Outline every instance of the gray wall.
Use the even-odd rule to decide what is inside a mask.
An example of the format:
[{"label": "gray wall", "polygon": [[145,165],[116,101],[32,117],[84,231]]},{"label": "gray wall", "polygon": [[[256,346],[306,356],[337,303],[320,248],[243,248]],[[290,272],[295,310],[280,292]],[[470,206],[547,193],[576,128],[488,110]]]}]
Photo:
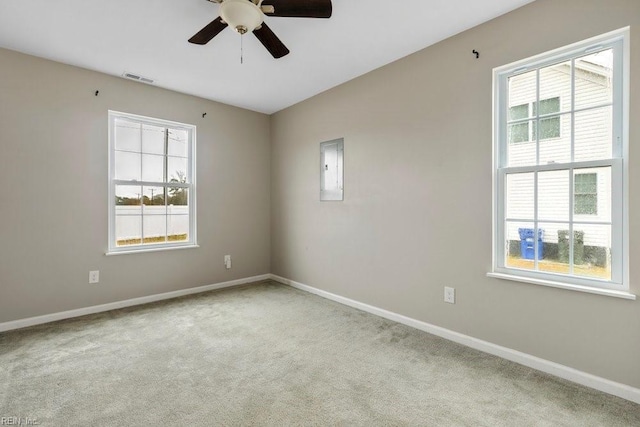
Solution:
[{"label": "gray wall", "polygon": [[[636,0],[539,0],[524,7],[273,115],[272,122],[272,272],[305,284],[636,387],[640,387],[640,302],[486,278],[491,266],[492,68],[629,25],[632,29],[630,151],[631,261],[640,254],[640,194],[636,190],[640,185],[640,120],[640,2]],[[319,202],[319,142],[345,137],[345,202]],[[631,291],[640,295],[640,265],[631,264]],[[457,288],[457,304],[443,303],[444,285]],[[480,60],[471,55],[472,48],[480,51]]]},{"label": "gray wall", "polygon": [[[268,273],[270,269],[269,117],[264,115],[149,86],[0,49],[0,182],[3,188],[0,203],[0,322],[13,320]],[[107,113],[109,109],[197,125],[197,208],[199,248],[107,257],[107,178],[108,133]],[[88,270],[100,270],[100,284],[88,285]],[[223,263],[225,253],[233,256],[233,269],[225,271]]]}]

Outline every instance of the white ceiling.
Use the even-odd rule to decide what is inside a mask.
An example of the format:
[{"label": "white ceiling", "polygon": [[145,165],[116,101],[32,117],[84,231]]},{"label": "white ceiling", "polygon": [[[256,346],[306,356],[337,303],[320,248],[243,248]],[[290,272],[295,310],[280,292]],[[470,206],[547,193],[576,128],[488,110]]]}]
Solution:
[{"label": "white ceiling", "polygon": [[205,46],[192,45],[186,41],[218,15],[219,5],[205,0],[0,0],[0,47],[121,77],[125,71],[154,79],[157,86],[268,114],[273,113],[532,1],[520,0],[333,0],[333,16],[329,19],[312,19],[267,17],[265,21],[291,51],[289,55],[275,61],[251,33],[244,36],[244,63],[240,65],[240,35],[227,28]]}]

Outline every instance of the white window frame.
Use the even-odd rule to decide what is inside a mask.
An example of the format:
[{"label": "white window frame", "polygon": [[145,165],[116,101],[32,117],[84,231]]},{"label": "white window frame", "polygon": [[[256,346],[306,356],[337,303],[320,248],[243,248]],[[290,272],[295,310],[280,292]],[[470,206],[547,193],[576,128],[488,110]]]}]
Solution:
[{"label": "white window frame", "polygon": [[[491,277],[630,299],[635,299],[635,295],[629,293],[628,191],[629,87],[629,27],[622,29],[494,69],[493,76],[493,146],[493,230],[492,271],[486,274]],[[611,280],[607,281],[577,276],[519,269],[506,266],[506,255],[505,204],[506,199],[505,178],[507,173],[522,172],[538,172],[570,169],[570,185],[573,189],[573,170],[580,168],[610,166],[612,175],[612,214]],[[508,112],[508,79],[513,76],[606,49],[614,49],[613,92],[613,154],[611,159],[539,165],[530,167],[506,167],[508,144],[507,116]],[[574,201],[570,200],[570,210],[573,215]],[[537,269],[537,245],[534,245],[536,253],[534,260]],[[570,230],[575,220],[571,214]],[[538,191],[534,189],[534,199]],[[570,199],[574,198],[572,190]],[[574,248],[570,245],[571,254]],[[571,111],[576,112],[572,105]]]},{"label": "white window frame", "polygon": [[[196,204],[196,126],[177,122],[109,110],[108,114],[109,136],[109,154],[108,167],[109,173],[108,186],[108,250],[106,255],[112,255],[197,247]],[[182,187],[188,189],[189,225],[188,241],[174,241],[162,243],[144,244],[121,246],[116,246],[115,213],[115,190],[117,185],[124,184],[129,185],[134,183],[141,186],[161,186]],[[155,182],[120,180],[115,179],[115,119],[123,119],[143,124],[182,130],[188,132],[188,161],[189,167],[186,176],[186,183],[177,183]]]}]

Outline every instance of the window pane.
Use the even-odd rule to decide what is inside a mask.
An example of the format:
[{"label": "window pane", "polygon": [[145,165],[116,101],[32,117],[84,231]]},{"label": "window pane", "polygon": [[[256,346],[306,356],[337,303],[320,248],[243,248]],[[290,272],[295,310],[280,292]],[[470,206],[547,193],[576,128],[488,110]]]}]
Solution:
[{"label": "window pane", "polygon": [[[531,139],[534,140],[538,139],[543,140],[553,138],[559,138],[561,133],[560,115],[557,116],[540,118],[539,120],[532,123],[532,134]],[[560,100],[559,96],[554,98],[546,99],[541,100],[539,104],[536,102],[533,103],[533,114],[543,116],[560,112]]]},{"label": "window pane", "polygon": [[[540,130],[539,153],[541,165],[555,163],[567,163],[571,161],[571,114],[565,114],[560,116],[552,117],[540,120],[539,126]],[[538,129],[534,127],[534,136],[537,136]]]},{"label": "window pane", "polygon": [[571,110],[571,61],[567,61],[553,65],[540,69],[540,109],[539,114],[542,115],[559,112],[567,112]]},{"label": "window pane", "polygon": [[167,174],[168,182],[187,183],[188,160],[185,158],[169,156],[168,159],[168,169]]},{"label": "window pane", "polygon": [[141,181],[141,155],[137,153],[119,151],[115,151],[115,179],[122,180],[126,180]]},{"label": "window pane", "polygon": [[594,173],[581,173],[575,175],[575,188],[576,194],[581,193],[591,193],[595,194],[597,191],[597,175]]},{"label": "window pane", "polygon": [[575,194],[575,214],[580,215],[593,215],[597,214],[597,195],[593,194]]},{"label": "window pane", "polygon": [[582,276],[607,280],[611,280],[611,226],[607,225],[585,224],[581,224],[574,227],[573,255],[574,265],[574,275]]},{"label": "window pane", "polygon": [[534,173],[520,173],[518,174],[510,174],[506,176],[506,215],[507,219],[534,220]]},{"label": "window pane", "polygon": [[189,218],[188,195],[188,190],[181,188],[168,188],[170,206],[167,207],[167,236],[169,241],[181,241],[189,239]]},{"label": "window pane", "polygon": [[164,188],[157,186],[144,186],[143,189],[143,203],[147,206],[165,206],[165,201]]},{"label": "window pane", "polygon": [[142,125],[142,153],[165,155],[165,128],[156,126],[148,125]]},{"label": "window pane", "polygon": [[555,221],[569,221],[569,203],[570,191],[569,179],[570,175],[568,170],[562,170],[560,171],[547,171],[538,173],[538,217],[540,220]]},{"label": "window pane", "polygon": [[534,224],[524,222],[506,222],[505,226],[506,238],[506,256],[505,267],[533,270],[534,266],[534,254],[536,250],[534,240]]},{"label": "window pane", "polygon": [[543,239],[542,247],[543,252],[542,261],[539,262],[538,267],[539,271],[562,274],[570,274],[570,268],[567,245],[563,245],[562,237],[567,235],[563,230],[567,230],[570,226],[566,223],[560,223],[542,222],[538,224],[542,231]]},{"label": "window pane", "polygon": [[530,140],[529,130],[532,122],[528,121],[527,122],[521,123],[512,124],[508,126],[509,134],[509,143],[517,143],[526,142]]},{"label": "window pane", "polygon": [[574,172],[574,213],[576,216],[575,220],[582,220],[593,221],[595,220],[607,222],[611,221],[612,188],[611,167],[603,167],[599,168],[594,168],[576,169]]},{"label": "window pane", "polygon": [[139,206],[141,203],[141,198],[142,190],[139,185],[117,185],[115,188],[115,202],[116,206]]},{"label": "window pane", "polygon": [[575,64],[575,95],[576,103],[575,108],[580,109],[591,106],[611,103],[613,99],[612,82],[613,60],[613,51],[611,49],[595,53],[576,59]]},{"label": "window pane", "polygon": [[528,104],[517,105],[519,106],[514,106],[509,108],[509,121],[522,119],[529,118],[529,104],[527,103]]},{"label": "window pane", "polygon": [[168,241],[174,242],[179,241],[185,241],[189,240],[189,217],[187,213],[183,215],[171,215],[167,216],[167,237]]},{"label": "window pane", "polygon": [[165,206],[145,206],[143,220],[144,240],[144,244],[162,243],[166,242],[167,219]]},{"label": "window pane", "polygon": [[533,129],[532,140],[538,139],[542,140],[560,137],[560,116],[556,116],[547,118],[539,119],[539,123],[533,122]]},{"label": "window pane", "polygon": [[597,215],[597,174],[593,173],[582,173],[574,175],[575,197],[575,214],[580,215]]},{"label": "window pane", "polygon": [[508,138],[507,151],[508,157],[507,162],[508,166],[526,166],[535,165],[537,160],[536,149],[536,142],[530,142],[529,130],[532,126],[532,121],[528,121],[528,122],[510,125],[508,125]]},{"label": "window pane", "polygon": [[171,156],[188,157],[188,132],[185,130],[169,129],[168,148],[168,154]]},{"label": "window pane", "polygon": [[136,245],[142,243],[141,237],[142,235],[142,212],[140,204],[141,186],[117,185],[115,191],[115,238],[117,246]]},{"label": "window pane", "polygon": [[612,157],[612,144],[613,140],[612,127],[612,106],[579,112],[575,114],[575,161],[582,161],[607,159]]},{"label": "window pane", "polygon": [[537,101],[537,92],[536,88],[537,76],[536,70],[510,77],[508,80],[508,91],[509,97],[508,99],[509,121],[530,117],[529,105]]},{"label": "window pane", "polygon": [[115,150],[121,150],[139,152],[141,151],[141,137],[140,133],[141,125],[137,123],[117,118],[119,119],[115,119]]},{"label": "window pane", "polygon": [[542,98],[539,104],[540,106],[539,112],[537,106],[538,104],[536,103],[533,104],[533,115],[537,114],[541,116],[560,112],[560,97],[553,97],[546,99]]},{"label": "window pane", "polygon": [[116,239],[116,246],[138,245],[142,243],[142,230],[141,223],[142,215],[137,215],[121,214],[119,211],[122,207],[116,207],[115,227]]},{"label": "window pane", "polygon": [[143,164],[142,167],[142,181],[159,182],[164,182],[164,161],[165,157],[160,155],[143,154],[142,157]]},{"label": "window pane", "polygon": [[168,190],[168,197],[167,195],[168,201],[167,205],[182,206],[188,206],[188,189],[184,188],[174,187],[169,187]]}]

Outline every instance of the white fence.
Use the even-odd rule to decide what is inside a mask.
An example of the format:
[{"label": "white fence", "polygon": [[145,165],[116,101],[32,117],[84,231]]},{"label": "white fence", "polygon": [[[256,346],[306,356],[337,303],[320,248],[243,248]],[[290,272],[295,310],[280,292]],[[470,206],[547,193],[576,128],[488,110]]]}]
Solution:
[{"label": "white fence", "polygon": [[140,239],[144,233],[144,238],[187,234],[189,230],[189,206],[142,206],[116,206],[115,231],[117,241],[131,239]]}]

